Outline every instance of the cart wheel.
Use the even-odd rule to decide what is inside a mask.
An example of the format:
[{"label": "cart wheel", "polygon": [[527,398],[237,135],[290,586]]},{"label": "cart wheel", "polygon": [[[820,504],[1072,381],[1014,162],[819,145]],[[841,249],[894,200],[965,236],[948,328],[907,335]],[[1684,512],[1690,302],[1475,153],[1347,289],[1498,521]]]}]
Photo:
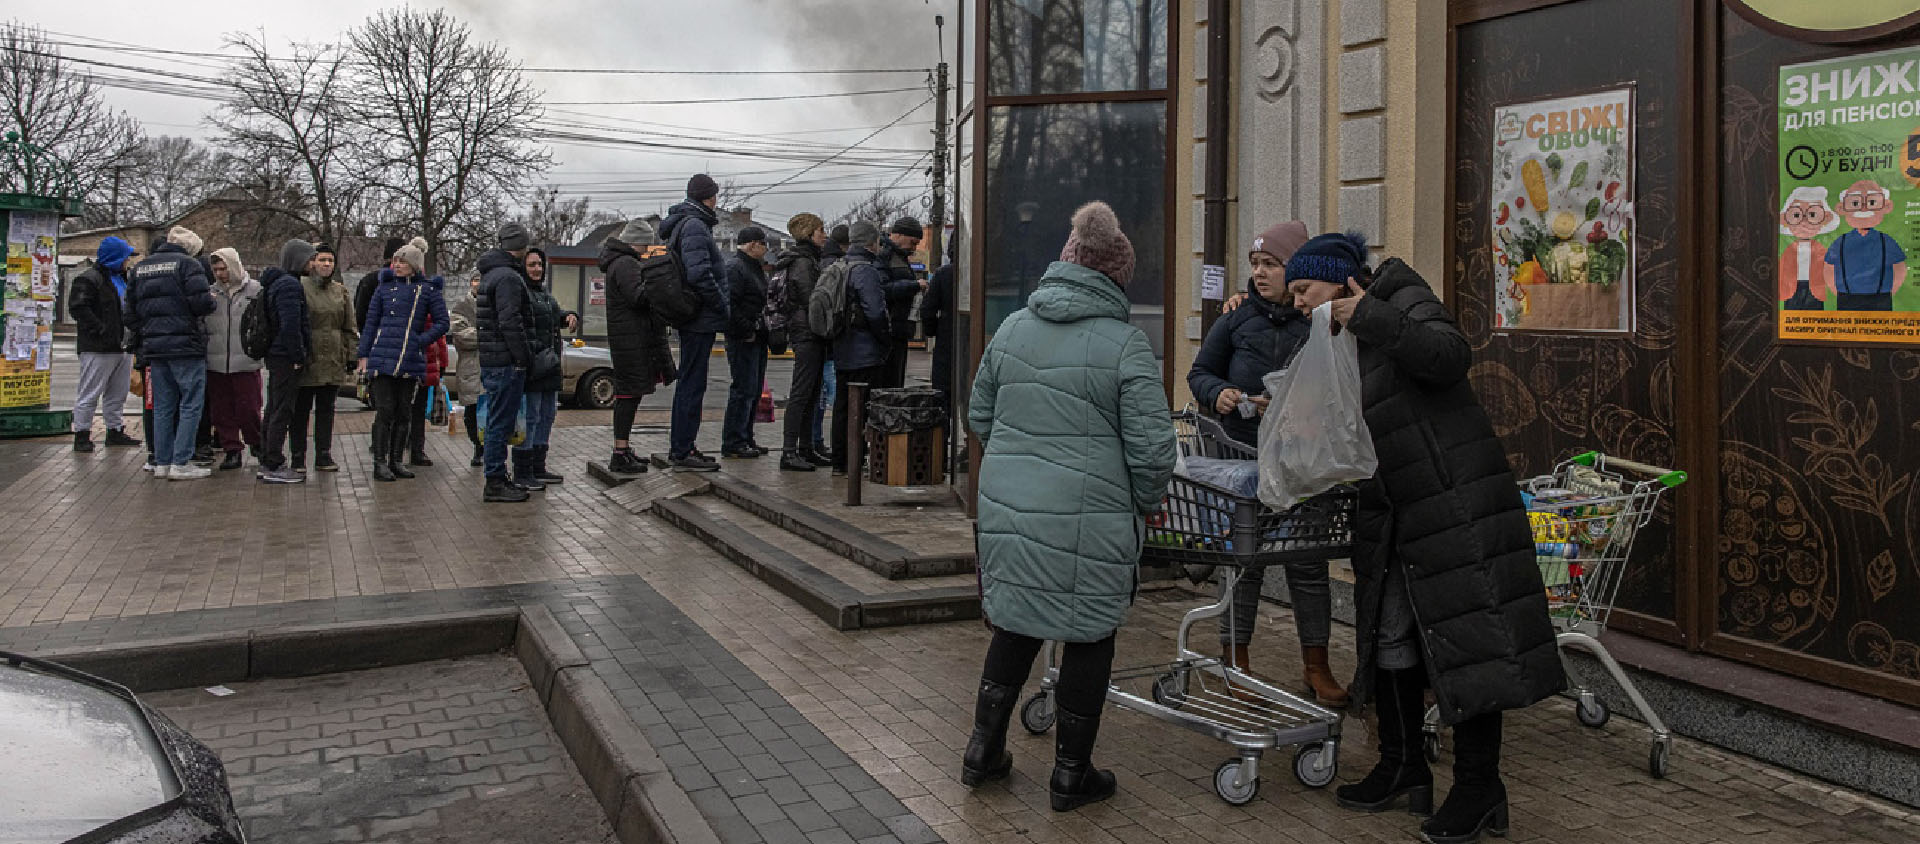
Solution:
[{"label": "cart wheel", "polygon": [[1323,788],[1332,783],[1337,775],[1337,750],[1330,754],[1326,744],[1317,743],[1301,746],[1294,757],[1294,769],[1297,777],[1301,783],[1311,788]]},{"label": "cart wheel", "polygon": [[1187,696],[1187,677],[1185,672],[1170,672],[1157,678],[1151,690],[1152,699],[1157,703],[1170,708],[1179,708],[1185,703]]},{"label": "cart wheel", "polygon": [[1054,724],[1056,715],[1051,697],[1048,693],[1042,692],[1034,695],[1022,706],[1020,714],[1021,725],[1031,734],[1038,735],[1046,733]]},{"label": "cart wheel", "polygon": [[1257,797],[1259,782],[1257,778],[1249,781],[1245,786],[1236,788],[1235,784],[1242,762],[1240,758],[1232,758],[1222,763],[1216,770],[1214,777],[1214,783],[1217,795],[1230,805],[1243,806],[1251,802]]},{"label": "cart wheel", "polygon": [[1426,758],[1430,763],[1436,763],[1440,760],[1441,750],[1439,733],[1435,732],[1424,732],[1422,741],[1423,751]]},{"label": "cart wheel", "polygon": [[1649,773],[1656,779],[1665,779],[1669,772],[1669,744],[1664,741],[1655,741],[1651,747],[1649,757]]},{"label": "cart wheel", "polygon": [[1596,697],[1582,696],[1576,706],[1576,717],[1579,723],[1587,727],[1597,729],[1605,725],[1610,719],[1610,711],[1605,702]]}]

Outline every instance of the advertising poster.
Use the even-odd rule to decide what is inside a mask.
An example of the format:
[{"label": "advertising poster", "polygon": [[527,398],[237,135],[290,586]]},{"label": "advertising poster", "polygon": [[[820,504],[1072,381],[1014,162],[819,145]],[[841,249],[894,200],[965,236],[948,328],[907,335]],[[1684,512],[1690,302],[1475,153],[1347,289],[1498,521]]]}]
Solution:
[{"label": "advertising poster", "polygon": [[1595,93],[1496,107],[1491,196],[1495,293],[1495,330],[1564,333],[1633,331],[1634,229],[1633,188],[1633,88],[1628,86]]},{"label": "advertising poster", "polygon": [[7,301],[4,342],[0,352],[0,409],[48,405],[51,401],[52,327],[52,304],[58,288],[57,247],[58,216],[53,214],[15,211],[8,218],[5,293]]},{"label": "advertising poster", "polygon": [[1920,344],[1920,290],[1908,283],[1909,254],[1920,254],[1920,47],[1781,67],[1779,90],[1780,179],[1777,250],[1777,339],[1784,342],[1864,344]]}]

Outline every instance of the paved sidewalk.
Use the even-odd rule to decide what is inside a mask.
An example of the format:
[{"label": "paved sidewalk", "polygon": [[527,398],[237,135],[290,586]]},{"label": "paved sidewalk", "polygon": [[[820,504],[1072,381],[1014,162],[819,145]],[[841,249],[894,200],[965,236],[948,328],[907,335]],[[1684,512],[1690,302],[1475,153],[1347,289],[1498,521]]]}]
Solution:
[{"label": "paved sidewalk", "polygon": [[[1276,754],[1255,803],[1239,810],[1217,800],[1208,782],[1225,746],[1129,713],[1111,714],[1097,755],[1120,774],[1121,795],[1109,804],[1062,816],[1047,811],[1043,784],[1052,757],[1048,739],[1016,736],[1014,780],[972,793],[958,785],[956,772],[987,632],[974,622],[840,634],[732,564],[662,523],[617,506],[579,471],[583,460],[602,457],[610,435],[605,428],[575,427],[556,432],[554,464],[571,480],[525,505],[481,505],[477,473],[465,466],[465,438],[430,437],[437,465],[409,483],[369,484],[363,438],[344,437],[346,472],[293,487],[266,487],[232,475],[191,483],[161,483],[141,476],[135,453],[111,449],[80,457],[46,443],[0,443],[0,506],[13,515],[17,538],[0,549],[0,646],[25,649],[327,618],[365,617],[522,600],[548,600],[571,634],[609,637],[589,658],[642,722],[665,756],[679,746],[675,779],[694,793],[718,791],[743,820],[716,824],[729,841],[844,843],[863,839],[835,814],[856,794],[898,802],[947,842],[970,842],[1409,841],[1416,824],[1404,814],[1361,817],[1333,808],[1330,794],[1302,789]],[[1909,842],[1920,839],[1920,820],[1911,813],[1686,741],[1676,743],[1673,777],[1659,782],[1645,776],[1643,734],[1622,717],[1598,732],[1575,727],[1569,705],[1554,700],[1512,718],[1506,768],[1514,796],[1514,840],[1558,842]],[[1148,591],[1120,639],[1122,665],[1164,659],[1178,613],[1202,600],[1190,591]],[[1297,676],[1298,664],[1286,612],[1269,607],[1256,644],[1256,667],[1284,682]],[[1374,755],[1365,723],[1349,721],[1340,780],[1361,777]],[[748,726],[763,720],[808,737],[804,760]],[[697,710],[687,688],[717,689],[722,678],[745,698]],[[831,498],[829,480],[819,474],[776,479],[794,496],[812,480],[814,500]],[[716,796],[696,798],[709,817],[729,817]],[[836,823],[792,814],[794,805],[816,806]],[[912,844],[931,841],[890,827],[884,835]],[[841,777],[878,784],[856,793]],[[814,751],[848,762],[829,768]]]}]

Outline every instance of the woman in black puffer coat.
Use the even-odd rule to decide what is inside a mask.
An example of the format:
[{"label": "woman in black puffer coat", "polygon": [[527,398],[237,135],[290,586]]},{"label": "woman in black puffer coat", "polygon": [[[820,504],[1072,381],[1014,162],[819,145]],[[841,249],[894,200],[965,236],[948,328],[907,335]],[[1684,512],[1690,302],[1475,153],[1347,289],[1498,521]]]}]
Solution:
[{"label": "woman in black puffer coat", "polygon": [[1455,784],[1445,803],[1421,828],[1429,843],[1462,844],[1508,829],[1508,807],[1499,767],[1503,711],[1525,707],[1563,690],[1565,683],[1528,522],[1505,451],[1467,378],[1472,356],[1467,342],[1427,283],[1401,260],[1388,259],[1367,282],[1365,238],[1357,235],[1322,235],[1305,244],[1287,264],[1288,283],[1303,311],[1331,301],[1334,319],[1358,339],[1364,416],[1380,462],[1374,478],[1361,484],[1354,546],[1359,670],[1351,691],[1356,702],[1378,699],[1380,761],[1366,778],[1336,791],[1341,806],[1370,813],[1387,810],[1406,794],[1416,811],[1431,808],[1432,778],[1420,746],[1424,687],[1433,688],[1442,722],[1454,726]]},{"label": "woman in black puffer coat", "polygon": [[629,437],[641,399],[653,393],[657,386],[674,382],[677,372],[667,340],[666,325],[652,313],[641,294],[641,266],[643,259],[665,253],[652,226],[643,220],[636,219],[605,240],[597,264],[606,277],[608,345],[615,376],[614,445],[607,469],[618,474],[635,474],[647,471],[647,464],[632,452]]},{"label": "woman in black puffer coat", "polygon": [[527,373],[524,391],[527,419],[527,434],[524,443],[513,448],[514,478],[532,478],[543,484],[560,484],[565,478],[548,470],[547,459],[551,431],[557,416],[559,396],[564,384],[562,331],[571,331],[577,324],[577,314],[562,310],[547,283],[548,269],[546,252],[534,247],[525,256],[524,265],[532,307],[529,316],[532,364]]}]

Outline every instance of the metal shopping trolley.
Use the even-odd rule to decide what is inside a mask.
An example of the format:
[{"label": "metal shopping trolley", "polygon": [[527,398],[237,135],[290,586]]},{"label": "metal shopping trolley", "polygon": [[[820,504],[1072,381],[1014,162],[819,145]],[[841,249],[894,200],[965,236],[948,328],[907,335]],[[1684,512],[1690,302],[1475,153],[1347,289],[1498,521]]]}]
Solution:
[{"label": "metal shopping trolley", "polygon": [[[1521,484],[1535,541],[1536,556],[1547,592],[1549,611],[1560,650],[1578,649],[1594,656],[1627,696],[1650,731],[1648,770],[1655,779],[1667,776],[1672,738],[1665,724],[1597,638],[1605,631],[1636,536],[1651,520],[1662,493],[1687,481],[1687,474],[1589,451],[1558,465],[1552,474],[1534,478]],[[1582,725],[1598,729],[1611,719],[1607,705],[1567,670],[1576,698],[1576,718]],[[1438,710],[1427,710],[1423,747],[1430,762],[1439,759]]]},{"label": "metal shopping trolley", "polygon": [[[1229,615],[1233,589],[1245,569],[1306,559],[1328,560],[1350,556],[1355,496],[1347,489],[1312,498],[1285,512],[1263,507],[1257,497],[1178,475],[1171,483],[1164,511],[1149,522],[1142,564],[1219,567],[1220,600],[1187,612],[1178,627],[1173,661],[1115,670],[1106,700],[1117,706],[1168,721],[1229,744],[1236,754],[1215,769],[1215,792],[1231,805],[1245,805],[1257,797],[1260,760],[1267,750],[1298,745],[1293,762],[1295,776],[1308,787],[1323,788],[1335,779],[1342,715],[1262,681],[1189,647],[1192,628],[1200,622]],[[1182,456],[1254,460],[1255,450],[1229,438],[1218,425],[1190,408],[1174,415]],[[1058,643],[1048,643],[1046,671],[1039,692],[1024,703],[1020,715],[1022,727],[1037,735],[1051,729],[1055,719],[1053,690],[1058,678]]]}]

